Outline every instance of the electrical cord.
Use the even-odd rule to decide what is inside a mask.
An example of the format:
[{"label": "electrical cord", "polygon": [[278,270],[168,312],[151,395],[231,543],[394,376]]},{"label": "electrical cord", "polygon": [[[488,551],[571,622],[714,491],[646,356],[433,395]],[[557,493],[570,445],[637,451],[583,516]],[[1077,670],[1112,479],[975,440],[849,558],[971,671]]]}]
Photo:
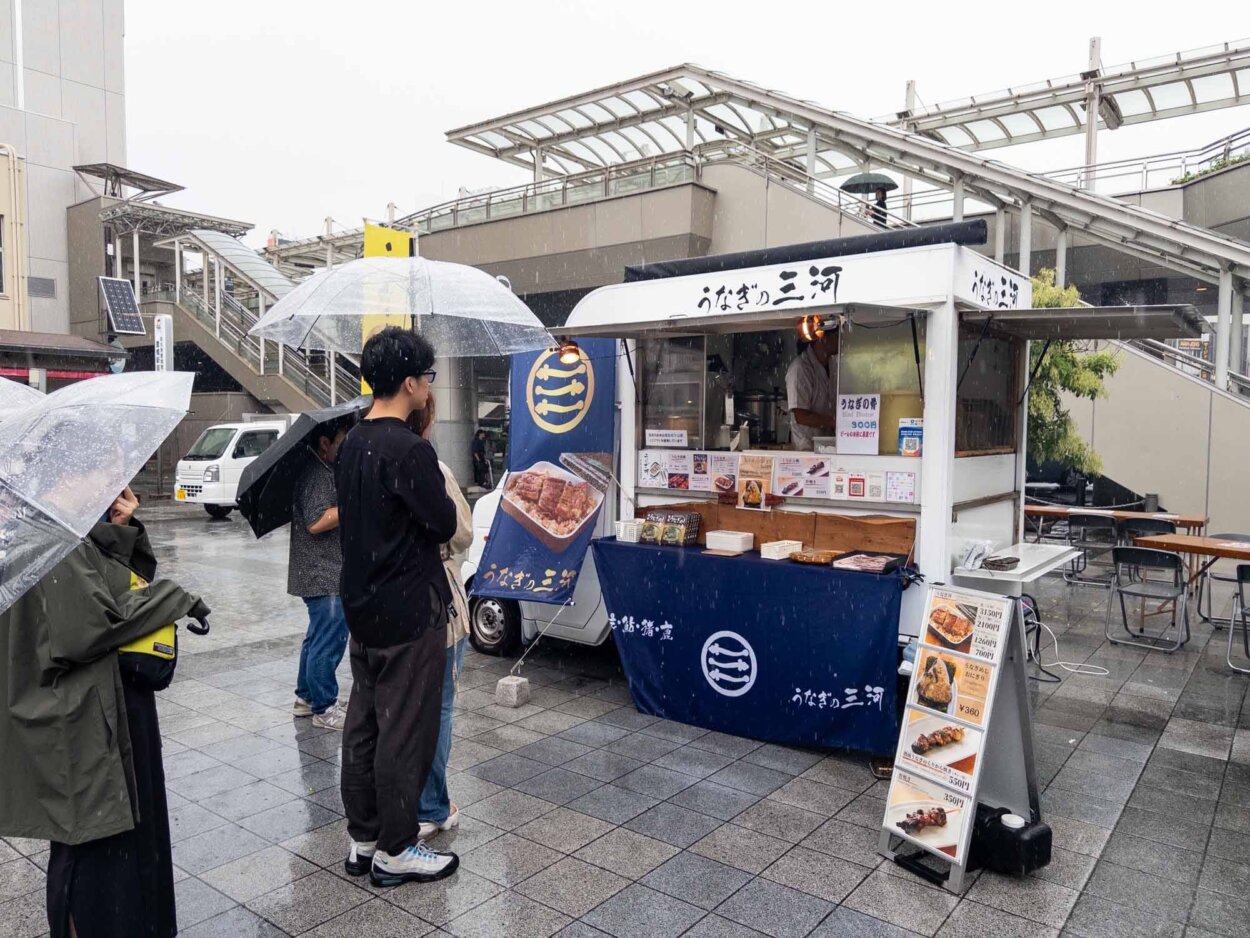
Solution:
[{"label": "electrical cord", "polygon": [[1072,674],[1094,676],[1109,676],[1109,670],[1100,666],[1065,661],[1059,660],[1059,643],[1058,638],[1051,628],[1042,623],[1039,618],[1038,624],[1040,628],[1045,630],[1051,636],[1056,660],[1049,662],[1047,666],[1041,660],[1041,650],[1039,645],[1038,664],[1041,669],[1048,674],[1047,667],[1057,667]]}]

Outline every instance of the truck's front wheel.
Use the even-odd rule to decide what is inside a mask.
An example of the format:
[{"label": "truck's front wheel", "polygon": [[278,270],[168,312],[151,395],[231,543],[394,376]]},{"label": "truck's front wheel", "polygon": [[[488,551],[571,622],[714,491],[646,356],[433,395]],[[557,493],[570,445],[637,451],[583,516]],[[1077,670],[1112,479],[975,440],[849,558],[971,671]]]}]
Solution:
[{"label": "truck's front wheel", "polygon": [[469,637],[474,648],[480,653],[495,656],[505,656],[516,650],[520,643],[521,635],[521,615],[519,606],[515,601],[485,597],[471,597],[469,605],[470,617]]},{"label": "truck's front wheel", "polygon": [[232,511],[234,506],[224,505],[205,504],[205,509],[212,520],[226,520]]}]

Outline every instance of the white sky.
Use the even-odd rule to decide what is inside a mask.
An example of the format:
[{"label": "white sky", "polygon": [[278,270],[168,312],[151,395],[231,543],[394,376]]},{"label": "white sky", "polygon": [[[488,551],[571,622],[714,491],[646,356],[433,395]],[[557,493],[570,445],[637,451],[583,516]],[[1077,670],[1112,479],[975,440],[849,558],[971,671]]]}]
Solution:
[{"label": "white sky", "polygon": [[[1212,0],[1192,8],[1161,3],[1051,0],[1026,3],[983,2],[769,3],[716,0],[625,3],[391,0],[126,0],[127,162],[131,168],[187,186],[167,203],[255,223],[249,242],[260,245],[272,227],[289,237],[320,234],[327,214],[343,229],[383,215],[390,200],[403,214],[452,197],[460,186],[514,185],[528,181],[525,171],[446,143],[445,130],[683,62],[691,62],[866,118],[901,109],[906,79],[917,79],[920,98],[928,103],[1079,72],[1086,64],[1088,37],[1100,34],[1106,66],[1243,38],[1250,27],[1241,2]],[[1193,147],[1250,125],[1245,107],[1099,134],[1101,160]],[[1019,150],[986,151],[989,157],[1044,170],[1082,162],[1082,138],[1075,136]]]}]

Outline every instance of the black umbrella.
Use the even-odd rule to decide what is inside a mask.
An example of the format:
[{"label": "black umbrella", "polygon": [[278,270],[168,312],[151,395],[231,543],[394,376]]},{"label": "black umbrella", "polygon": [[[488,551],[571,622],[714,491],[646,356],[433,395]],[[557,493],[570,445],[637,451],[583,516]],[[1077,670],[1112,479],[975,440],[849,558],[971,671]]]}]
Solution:
[{"label": "black umbrella", "polygon": [[295,486],[308,461],[313,458],[312,446],[316,429],[328,423],[358,416],[371,405],[372,397],[362,396],[351,401],[300,415],[291,428],[246,467],[241,475],[237,496],[238,507],[258,538],[292,521],[292,505]]},{"label": "black umbrella", "polygon": [[858,194],[872,193],[880,189],[891,191],[898,188],[898,184],[889,176],[881,173],[867,172],[854,175],[841,184],[839,188],[845,191]]}]

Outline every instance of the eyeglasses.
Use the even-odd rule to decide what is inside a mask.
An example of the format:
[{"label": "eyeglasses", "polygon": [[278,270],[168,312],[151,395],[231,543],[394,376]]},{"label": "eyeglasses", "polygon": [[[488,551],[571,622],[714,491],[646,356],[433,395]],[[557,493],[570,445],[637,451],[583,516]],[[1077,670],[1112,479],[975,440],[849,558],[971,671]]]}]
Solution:
[{"label": "eyeglasses", "polygon": [[436,380],[437,371],[432,369],[421,372],[417,377],[426,377],[431,384]]}]

